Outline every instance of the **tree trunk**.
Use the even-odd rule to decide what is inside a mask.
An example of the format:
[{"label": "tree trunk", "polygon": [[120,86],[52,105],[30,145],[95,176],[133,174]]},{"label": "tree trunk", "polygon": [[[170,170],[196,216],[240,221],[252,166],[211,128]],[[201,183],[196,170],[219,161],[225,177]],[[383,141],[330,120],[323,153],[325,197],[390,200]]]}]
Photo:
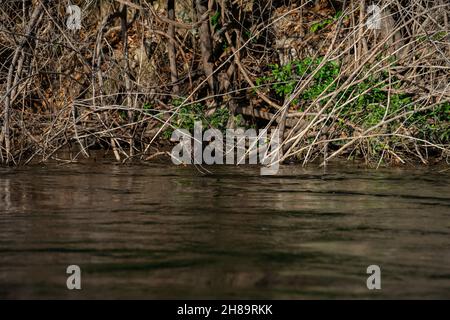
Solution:
[{"label": "tree trunk", "polygon": [[[168,29],[168,34],[170,38],[168,45],[168,54],[170,66],[171,78],[173,89],[174,94],[179,94],[179,87],[176,83],[178,82],[178,75],[176,59],[176,49],[174,41],[175,37],[176,37],[175,26],[174,24],[169,24]],[[175,21],[175,0],[167,0],[167,7],[168,19]]]},{"label": "tree trunk", "polygon": [[[201,23],[199,30],[201,52],[203,65],[203,70],[205,74],[208,79],[208,83],[210,88],[211,94],[214,95],[216,91],[216,85],[215,76],[213,75],[214,67],[212,54],[213,50],[212,45],[212,39],[209,19],[207,19]],[[200,21],[203,15],[207,12],[208,8],[208,0],[195,0],[196,9],[197,15],[197,19]]]}]

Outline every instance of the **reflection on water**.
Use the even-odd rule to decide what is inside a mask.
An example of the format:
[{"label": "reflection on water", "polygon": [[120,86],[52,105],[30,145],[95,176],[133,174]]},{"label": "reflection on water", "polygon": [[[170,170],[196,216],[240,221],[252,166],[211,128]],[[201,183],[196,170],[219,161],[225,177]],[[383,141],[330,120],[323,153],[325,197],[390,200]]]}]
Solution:
[{"label": "reflection on water", "polygon": [[[0,297],[17,298],[303,298],[450,298],[450,173],[428,169],[414,170],[368,170],[341,168],[329,168],[326,173],[317,169],[305,169],[289,166],[281,168],[280,176],[262,178],[257,167],[218,167],[211,169],[214,174],[202,175],[194,168],[155,164],[124,166],[111,165],[80,165],[0,169]],[[82,292],[66,290],[66,266],[77,264],[82,268]],[[372,264],[380,265],[382,274],[382,291],[369,291],[366,286],[366,267]]]}]

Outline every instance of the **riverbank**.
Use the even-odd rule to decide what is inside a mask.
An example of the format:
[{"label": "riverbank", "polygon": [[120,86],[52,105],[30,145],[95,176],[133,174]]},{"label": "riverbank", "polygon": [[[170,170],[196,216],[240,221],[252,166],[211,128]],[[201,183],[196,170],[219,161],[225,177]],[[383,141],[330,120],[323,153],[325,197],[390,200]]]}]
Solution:
[{"label": "riverbank", "polygon": [[42,1],[38,3],[14,2],[6,4],[1,13],[2,21],[11,21],[9,29],[0,29],[0,86],[2,109],[0,115],[0,162],[4,165],[21,165],[53,159],[61,149],[75,150],[71,161],[89,158],[89,153],[98,149],[112,152],[117,163],[158,157],[169,149],[172,133],[178,129],[192,132],[195,122],[202,122],[204,128],[215,128],[222,132],[239,127],[248,130],[280,130],[280,157],[284,163],[330,163],[338,158],[364,162],[369,166],[448,163],[450,155],[450,47],[449,4],[441,1],[383,2],[376,20],[363,1],[291,1],[289,6],[282,1],[248,1],[244,7],[228,1],[212,1],[209,9],[200,1],[193,7],[191,2],[139,1],[132,2],[116,0],[100,4],[75,1],[82,13],[82,29],[67,29],[66,3],[62,1]]},{"label": "riverbank", "polygon": [[[167,143],[165,146],[160,148],[158,152],[144,158],[137,155],[132,158],[125,158],[118,162],[112,150],[98,149],[88,151],[88,158],[83,154],[79,148],[70,149],[66,148],[60,150],[47,159],[41,159],[35,158],[28,163],[15,166],[0,166],[4,168],[23,168],[35,166],[49,168],[64,166],[81,165],[87,167],[101,165],[134,166],[144,166],[157,164],[178,167],[188,167],[197,168],[200,174],[207,174],[214,173],[216,169],[221,167],[236,168],[261,168],[262,164],[249,164],[247,158],[245,163],[239,165],[235,164],[211,165],[201,164],[199,165],[174,163],[171,153],[175,144]],[[450,167],[449,163],[440,158],[430,158],[426,165],[418,159],[402,163],[373,163],[367,162],[362,159],[350,159],[340,156],[330,161],[324,167],[323,156],[322,157],[309,162],[305,164],[298,160],[292,159],[281,164],[280,167],[282,171],[289,170],[296,170],[300,168],[308,168],[312,170],[321,170],[326,173],[328,169],[339,168],[344,168],[348,170],[383,170],[387,169],[398,170],[422,170],[436,172],[447,172]]]}]

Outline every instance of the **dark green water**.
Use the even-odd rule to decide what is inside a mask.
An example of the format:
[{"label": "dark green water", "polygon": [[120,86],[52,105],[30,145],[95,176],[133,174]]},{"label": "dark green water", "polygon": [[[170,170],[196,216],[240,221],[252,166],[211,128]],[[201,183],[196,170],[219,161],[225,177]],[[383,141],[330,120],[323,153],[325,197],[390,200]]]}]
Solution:
[{"label": "dark green water", "polygon": [[[0,169],[0,298],[375,298],[450,298],[450,172],[423,168],[416,170],[367,170],[351,168],[305,169],[289,166],[283,167],[277,177],[261,177],[257,167],[224,167],[209,168],[214,174],[202,175],[194,168],[159,164],[128,166],[80,165]],[[82,272],[82,291],[69,291],[66,287],[66,267],[73,264],[80,265]],[[366,288],[366,268],[373,263],[381,267],[382,290],[371,291]]]}]

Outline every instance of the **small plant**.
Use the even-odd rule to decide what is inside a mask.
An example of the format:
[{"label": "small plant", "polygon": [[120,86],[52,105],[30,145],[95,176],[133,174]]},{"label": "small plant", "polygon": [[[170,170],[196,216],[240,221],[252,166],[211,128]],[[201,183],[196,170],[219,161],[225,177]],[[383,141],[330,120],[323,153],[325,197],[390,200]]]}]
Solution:
[{"label": "small plant", "polygon": [[[339,75],[340,71],[340,66],[337,62],[333,61],[329,61],[324,64],[317,72],[314,76],[314,80],[312,84],[305,90],[301,96],[303,100],[311,102],[315,100],[324,93],[328,93],[334,91],[336,87],[336,84],[332,84]],[[304,60],[297,63],[297,71],[302,78],[304,78],[310,73],[319,67],[323,60],[323,58],[311,59],[309,58]],[[326,102],[325,100],[322,102]]]},{"label": "small plant", "polygon": [[310,30],[313,34],[314,33],[325,28],[333,23],[341,17],[342,13],[341,11],[338,11],[333,18],[328,18],[321,21],[313,24],[310,28]]},{"label": "small plant", "polygon": [[352,103],[348,104],[340,110],[340,117],[347,119],[351,122],[363,128],[370,128],[379,124],[385,119],[391,118],[406,112],[408,115],[388,124],[388,131],[392,132],[401,127],[408,130],[408,132],[413,133],[419,138],[444,143],[448,143],[450,136],[450,102],[444,102],[431,109],[416,112],[417,107],[412,94],[398,93],[392,93],[390,88],[398,90],[402,87],[402,81],[394,77],[391,80],[391,87],[386,84],[388,75],[384,73],[380,73],[377,75],[372,75],[343,93],[339,95],[338,101],[348,101],[354,97],[359,97]]},{"label": "small plant", "polygon": [[450,140],[450,102],[445,102],[429,110],[415,113],[408,119],[408,125],[415,128],[418,132],[418,136],[423,139],[430,139],[442,143],[448,143]]},{"label": "small plant", "polygon": [[219,22],[221,14],[221,13],[222,12],[218,11],[210,18],[211,22],[211,24],[216,30],[216,27],[219,27]]},{"label": "small plant", "polygon": [[172,104],[175,108],[179,107],[172,119],[171,123],[172,127],[164,131],[163,138],[170,138],[173,132],[173,129],[183,129],[193,133],[195,122],[202,122],[203,126],[217,129],[224,131],[226,128],[230,114],[228,109],[224,108],[219,108],[212,114],[208,116],[205,115],[206,110],[205,106],[199,103],[188,104],[181,106],[184,99],[181,98],[172,100]]},{"label": "small plant", "polygon": [[209,126],[212,128],[218,129],[224,131],[226,128],[230,115],[229,110],[225,108],[219,108],[209,117],[207,119],[209,122]]},{"label": "small plant", "polygon": [[[293,93],[298,82],[304,80],[316,70],[322,62],[324,58],[311,59],[313,58],[304,58],[306,59],[293,61],[283,66],[276,64],[270,66],[270,74],[257,79],[255,83],[259,86],[264,84],[269,85],[271,90],[273,90],[275,94],[278,98],[283,100],[287,98]],[[306,88],[299,98],[294,100],[292,104],[297,105],[301,103],[314,101],[318,97],[325,91],[330,92],[334,90],[336,85],[331,85],[340,72],[340,66],[337,62],[329,61],[324,64],[316,73],[310,86]]]}]

